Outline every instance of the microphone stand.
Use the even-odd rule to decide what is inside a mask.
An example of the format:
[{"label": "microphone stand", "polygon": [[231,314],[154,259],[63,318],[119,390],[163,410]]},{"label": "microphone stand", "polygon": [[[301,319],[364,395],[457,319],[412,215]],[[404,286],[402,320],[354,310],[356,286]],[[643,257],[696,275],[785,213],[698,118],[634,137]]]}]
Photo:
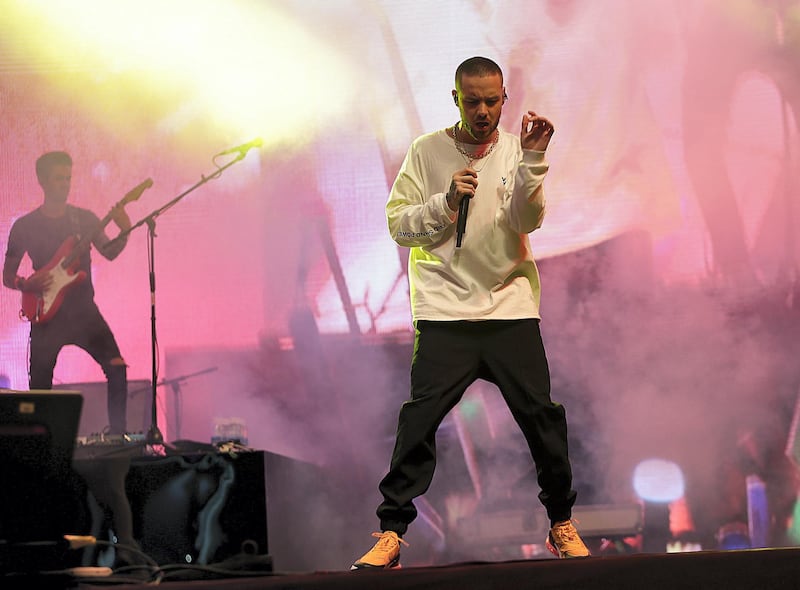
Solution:
[{"label": "microphone stand", "polygon": [[[154,267],[155,259],[154,248],[156,235],[155,231],[156,219],[163,213],[175,205],[187,195],[211,180],[219,178],[223,172],[234,164],[242,160],[253,145],[247,145],[235,150],[239,152],[237,157],[218,169],[211,175],[207,177],[202,175],[199,181],[161,207],[155,210],[125,231],[116,236],[113,241],[123,239],[137,228],[144,224],[148,225],[148,256],[151,311],[150,317],[151,331],[151,364],[152,372],[151,381],[152,385],[151,398],[151,425],[146,436],[144,444],[148,446],[164,446],[164,438],[158,426],[157,407],[157,389],[158,381],[157,368],[158,364],[157,353],[156,318],[155,294],[156,290],[155,271]],[[231,150],[215,155],[212,161],[218,156],[232,151]]]},{"label": "microphone stand", "polygon": [[[189,379],[200,375],[216,371],[218,367],[214,366],[202,370],[187,374],[182,375],[169,379],[162,379],[158,384],[158,386],[170,385],[175,397],[175,438],[179,439],[181,432],[182,394],[181,385]],[[144,391],[149,391],[149,386],[129,393],[129,397],[133,397]]]}]

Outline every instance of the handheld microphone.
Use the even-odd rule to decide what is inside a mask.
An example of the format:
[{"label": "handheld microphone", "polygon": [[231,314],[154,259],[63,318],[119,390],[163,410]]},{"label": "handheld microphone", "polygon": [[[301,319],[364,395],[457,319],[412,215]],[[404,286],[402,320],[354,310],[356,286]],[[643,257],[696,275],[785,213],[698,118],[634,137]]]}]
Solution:
[{"label": "handheld microphone", "polygon": [[459,207],[456,228],[456,247],[460,249],[465,230],[468,211],[469,206],[470,196],[465,195],[459,203]]},{"label": "handheld microphone", "polygon": [[242,155],[246,154],[250,149],[255,148],[259,148],[262,146],[263,142],[262,138],[256,138],[249,142],[223,151],[217,155],[226,155],[234,153],[238,153]]}]

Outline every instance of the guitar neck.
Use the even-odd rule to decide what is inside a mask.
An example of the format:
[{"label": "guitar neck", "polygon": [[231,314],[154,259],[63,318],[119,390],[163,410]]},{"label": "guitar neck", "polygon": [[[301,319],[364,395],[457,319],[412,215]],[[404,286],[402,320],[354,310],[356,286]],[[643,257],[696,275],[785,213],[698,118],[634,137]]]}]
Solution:
[{"label": "guitar neck", "polygon": [[75,245],[69,254],[64,259],[60,266],[68,269],[72,264],[90,248],[93,241],[104,229],[112,219],[112,214],[110,210],[109,212],[100,222],[95,229],[87,234],[82,235],[80,240]]},{"label": "guitar neck", "polygon": [[113,210],[118,207],[123,207],[129,203],[138,200],[142,193],[147,189],[151,187],[153,183],[152,179],[148,178],[132,189],[117,203],[111,209],[105,217],[100,222],[89,234],[82,236],[69,255],[65,257],[62,266],[67,268],[90,247],[92,243],[99,233],[103,231],[113,217]]}]

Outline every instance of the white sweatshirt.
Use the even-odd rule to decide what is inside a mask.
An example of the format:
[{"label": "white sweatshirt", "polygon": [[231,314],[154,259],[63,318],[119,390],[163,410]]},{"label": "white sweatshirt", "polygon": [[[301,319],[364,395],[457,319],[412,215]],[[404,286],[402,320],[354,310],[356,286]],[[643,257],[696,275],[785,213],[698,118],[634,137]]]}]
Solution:
[{"label": "white sweatshirt", "polygon": [[386,207],[388,225],[391,236],[399,245],[411,248],[408,265],[413,320],[476,320],[538,318],[540,294],[539,274],[531,251],[528,234],[540,226],[546,210],[542,183],[548,168],[544,152],[522,150],[518,136],[502,131],[493,152],[487,157],[476,161],[472,166],[478,173],[478,185],[475,196],[470,200],[466,226],[460,249],[455,247],[457,213],[449,209],[445,199],[454,172],[465,167],[467,162],[444,129],[417,138],[410,147],[391,191]]}]

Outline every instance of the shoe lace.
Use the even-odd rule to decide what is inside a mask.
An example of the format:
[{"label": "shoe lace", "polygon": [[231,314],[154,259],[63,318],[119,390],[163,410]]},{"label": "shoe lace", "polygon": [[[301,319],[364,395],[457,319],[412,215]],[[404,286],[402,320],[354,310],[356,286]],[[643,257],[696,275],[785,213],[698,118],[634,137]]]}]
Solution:
[{"label": "shoe lace", "polygon": [[395,540],[404,545],[409,546],[403,539],[395,534],[391,534],[388,532],[373,532],[372,536],[380,539],[373,549],[373,551],[388,553],[394,549]]},{"label": "shoe lace", "polygon": [[561,523],[557,523],[553,528],[554,537],[560,542],[563,543],[577,542],[578,538],[578,533],[572,522],[568,520]]}]

